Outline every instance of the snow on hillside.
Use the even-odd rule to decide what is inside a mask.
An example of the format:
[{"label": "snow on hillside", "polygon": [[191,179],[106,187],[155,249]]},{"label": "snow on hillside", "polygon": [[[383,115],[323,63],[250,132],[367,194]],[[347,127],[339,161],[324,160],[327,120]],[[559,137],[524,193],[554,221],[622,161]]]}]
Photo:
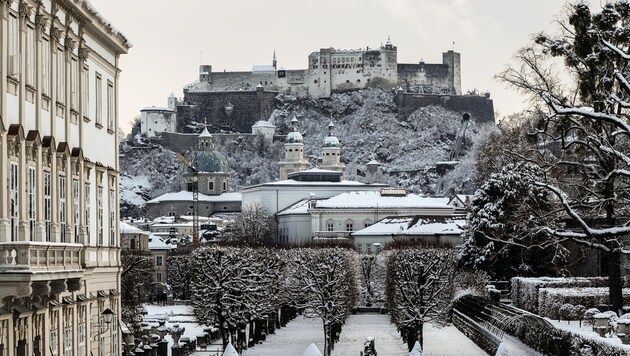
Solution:
[{"label": "snow on hillside", "polygon": [[[369,89],[334,95],[329,99],[311,99],[282,94],[278,95],[276,108],[270,119],[278,128],[280,134],[290,132],[289,123],[295,114],[299,119],[298,127],[305,139],[305,154],[314,165],[320,157],[324,137],[328,135],[328,125],[332,119],[335,126],[335,134],[342,143],[341,159],[346,165],[345,179],[366,182],[378,182],[406,188],[412,192],[429,194],[433,192],[438,175],[435,169],[435,162],[448,161],[451,148],[461,125],[461,115],[439,107],[426,107],[417,110],[405,120],[398,120],[392,93],[377,89]],[[168,191],[177,191],[177,174],[180,164],[172,151],[154,144],[149,144],[138,135],[121,147],[121,207],[124,216],[139,212],[145,202]],[[253,140],[240,138],[216,149],[225,154],[232,170],[231,179],[231,191],[238,191],[241,187],[273,181],[278,177],[278,162],[284,155],[283,142],[267,143],[261,137]],[[468,129],[460,164],[444,178],[444,191],[451,189],[458,193],[472,194],[475,171],[474,148],[492,128],[475,124],[474,120]],[[366,177],[366,163],[373,159],[382,163],[383,173]]]}]

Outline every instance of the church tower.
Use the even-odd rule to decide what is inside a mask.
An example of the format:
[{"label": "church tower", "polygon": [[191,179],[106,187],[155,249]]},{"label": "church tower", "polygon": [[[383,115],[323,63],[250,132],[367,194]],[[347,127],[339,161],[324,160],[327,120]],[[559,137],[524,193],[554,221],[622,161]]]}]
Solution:
[{"label": "church tower", "polygon": [[335,126],[331,120],[328,126],[328,136],[324,140],[322,151],[322,163],[320,166],[321,169],[336,171],[343,173],[345,169],[345,165],[340,161],[341,146],[339,141],[337,137],[335,136],[334,131]]},{"label": "church tower", "polygon": [[305,170],[309,168],[310,164],[304,157],[304,144],[302,135],[297,131],[297,119],[295,115],[291,121],[292,127],[292,131],[287,136],[285,142],[285,160],[278,163],[279,167],[279,180],[287,180],[288,174]]},{"label": "church tower", "polygon": [[274,48],[273,56],[273,60],[272,64],[274,69],[277,70],[277,62],[275,50]]}]

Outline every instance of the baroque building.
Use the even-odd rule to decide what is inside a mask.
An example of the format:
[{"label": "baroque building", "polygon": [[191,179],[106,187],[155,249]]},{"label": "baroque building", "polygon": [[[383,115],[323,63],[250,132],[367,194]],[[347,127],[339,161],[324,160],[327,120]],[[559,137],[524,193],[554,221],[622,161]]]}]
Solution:
[{"label": "baroque building", "polygon": [[3,74],[0,83],[0,180],[7,183],[0,190],[0,355],[115,355],[121,352],[122,337],[119,322],[120,311],[119,288],[120,284],[118,158],[118,103],[119,59],[131,47],[126,38],[118,32],[87,2],[76,0],[1,0],[0,5],[0,70]]}]

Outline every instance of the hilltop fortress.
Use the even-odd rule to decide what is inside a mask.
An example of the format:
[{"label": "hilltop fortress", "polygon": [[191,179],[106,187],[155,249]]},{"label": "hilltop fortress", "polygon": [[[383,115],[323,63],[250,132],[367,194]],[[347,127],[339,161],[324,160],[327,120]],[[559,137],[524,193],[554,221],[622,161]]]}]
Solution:
[{"label": "hilltop fortress", "polygon": [[201,65],[198,79],[183,88],[183,98],[179,99],[172,95],[168,98],[168,107],[148,107],[141,110],[141,132],[151,137],[162,132],[176,132],[187,133],[198,132],[199,123],[206,121],[209,132],[250,132],[253,124],[259,121],[268,119],[276,107],[277,94],[305,95],[312,99],[329,98],[334,93],[377,87],[386,90],[396,89],[396,104],[400,118],[404,119],[420,107],[434,105],[441,106],[457,112],[469,112],[476,122],[494,122],[494,107],[489,95],[462,95],[461,80],[460,53],[452,51],[443,52],[441,64],[429,63],[405,64],[397,62],[397,49],[388,37],[386,44],[380,47],[351,50],[340,50],[332,48],[323,48],[310,54],[308,58],[308,69],[290,69],[278,68],[275,51],[271,65],[254,65],[250,71],[232,72],[212,72],[212,65]]},{"label": "hilltop fortress", "polygon": [[275,53],[271,65],[256,65],[248,72],[212,72],[212,65],[201,65],[198,80],[184,87],[184,93],[232,91],[239,90],[253,90],[258,86],[262,86],[267,90],[298,94],[307,94],[311,98],[328,98],[332,93],[371,87],[379,87],[383,89],[391,89],[395,87],[401,87],[407,92],[433,94],[461,95],[460,54],[452,51],[442,53],[442,64],[429,64],[421,61],[417,64],[399,64],[397,60],[397,47],[388,39],[387,43],[379,48],[370,48],[351,50],[339,50],[332,48],[323,48],[308,55],[308,69],[287,70],[283,68],[278,69]]}]

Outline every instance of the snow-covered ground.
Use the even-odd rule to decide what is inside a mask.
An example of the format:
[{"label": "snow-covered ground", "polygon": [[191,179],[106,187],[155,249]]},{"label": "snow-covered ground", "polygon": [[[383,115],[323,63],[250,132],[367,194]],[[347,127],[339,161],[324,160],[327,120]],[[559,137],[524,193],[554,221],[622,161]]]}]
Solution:
[{"label": "snow-covered ground", "polygon": [[630,345],[623,345],[620,339],[616,336],[610,337],[600,337],[593,329],[591,325],[587,325],[583,322],[581,328],[578,321],[572,321],[568,324],[567,321],[562,321],[552,320],[548,318],[544,318],[547,320],[558,329],[562,329],[573,333],[581,336],[587,339],[591,339],[596,340],[617,346],[625,350],[630,354]]},{"label": "snow-covered ground", "polygon": [[[202,334],[205,327],[206,326],[198,324],[193,314],[192,306],[184,305],[162,306],[149,304],[145,304],[144,307],[148,314],[144,316],[144,320],[150,323],[150,325],[157,325],[157,320],[162,319],[166,319],[167,321],[165,325],[167,327],[172,327],[176,324],[179,324],[179,328],[184,326],[185,330],[182,337],[188,337],[192,340],[195,340],[197,336]],[[164,339],[169,342],[169,351],[174,341],[170,335],[166,335]]]},{"label": "snow-covered ground", "polygon": [[[374,337],[376,349],[379,355],[394,356],[405,356],[410,353],[406,350],[406,345],[402,340],[394,325],[390,324],[388,315],[374,314],[351,315],[343,327],[340,339],[333,351],[334,356],[358,355],[363,349],[363,343],[368,335]],[[321,321],[317,319],[307,319],[301,316],[290,322],[285,328],[277,330],[275,334],[269,336],[265,342],[243,352],[242,356],[266,356],[270,355],[285,356],[301,356],[310,343],[314,343],[319,349],[323,351],[323,334]],[[423,355],[445,355],[462,355],[479,356],[487,354],[453,326],[438,329],[430,325],[425,325],[424,331],[425,339],[425,350]]]}]

